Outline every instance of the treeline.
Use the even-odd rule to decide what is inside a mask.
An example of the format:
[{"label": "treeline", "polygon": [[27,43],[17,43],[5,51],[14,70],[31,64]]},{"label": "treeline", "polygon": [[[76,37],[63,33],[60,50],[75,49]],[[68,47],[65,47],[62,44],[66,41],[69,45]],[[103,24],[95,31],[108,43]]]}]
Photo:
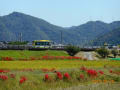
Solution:
[{"label": "treeline", "polygon": [[29,42],[27,41],[21,41],[23,42],[17,41],[12,41],[7,44],[12,45],[25,45]]}]

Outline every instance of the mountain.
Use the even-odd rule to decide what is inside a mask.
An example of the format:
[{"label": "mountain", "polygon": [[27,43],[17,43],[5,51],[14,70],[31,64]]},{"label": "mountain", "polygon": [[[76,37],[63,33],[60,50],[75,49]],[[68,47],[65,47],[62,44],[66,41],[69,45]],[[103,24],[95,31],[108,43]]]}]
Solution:
[{"label": "mountain", "polygon": [[101,21],[90,21],[86,23],[79,26],[74,27],[76,26],[72,27],[71,26],[71,31],[73,31],[78,34],[77,35],[80,39],[82,44],[83,41],[83,45],[86,44],[87,45],[88,44],[89,46],[91,41],[96,39],[102,35],[103,35],[113,30],[114,29],[119,28],[120,26],[120,21],[116,21],[108,24],[109,23],[105,23]]},{"label": "mountain", "polygon": [[95,45],[96,44],[100,44],[98,45],[103,44],[106,42],[106,43],[115,45],[120,44],[120,28],[116,28],[118,29],[115,29],[99,37],[95,40],[94,40],[93,44]]},{"label": "mountain", "polygon": [[120,21],[113,22],[109,24],[101,21],[90,21],[84,24],[77,26],[70,27],[65,28],[58,26],[52,24],[42,19],[38,18],[22,13],[16,12],[14,12],[10,14],[5,16],[1,16],[0,19],[0,41],[6,40],[7,41],[11,41],[19,40],[20,38],[20,33],[22,33],[22,40],[29,41],[44,39],[51,40],[57,43],[60,43],[61,35],[61,31],[62,33],[63,39],[63,43],[68,44],[83,44],[90,41],[90,40],[94,40],[94,39],[111,31],[116,28],[120,27]]}]

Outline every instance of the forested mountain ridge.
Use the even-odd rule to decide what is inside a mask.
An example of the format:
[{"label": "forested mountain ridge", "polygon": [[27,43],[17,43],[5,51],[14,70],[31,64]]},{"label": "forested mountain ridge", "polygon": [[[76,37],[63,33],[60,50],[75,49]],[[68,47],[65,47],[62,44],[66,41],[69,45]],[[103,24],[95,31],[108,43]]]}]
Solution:
[{"label": "forested mountain ridge", "polygon": [[118,29],[115,29],[103,35],[102,35],[95,40],[93,41],[93,45],[98,45],[106,43],[109,44],[115,45],[120,44],[120,28],[116,28]]},{"label": "forested mountain ridge", "polygon": [[31,41],[35,40],[46,39],[51,40],[57,43],[60,43],[61,35],[61,31],[62,33],[63,39],[63,43],[68,44],[82,44],[95,39],[102,35],[103,35],[115,29],[120,27],[120,21],[118,21],[110,23],[110,24],[99,21],[90,21],[84,24],[77,26],[66,28],[65,28],[58,26],[52,24],[42,19],[38,18],[32,16],[17,12],[14,12],[10,14],[5,16],[1,16],[0,19],[0,41],[6,40],[7,41],[14,41],[19,39],[19,34],[22,33],[22,39],[25,41]]}]

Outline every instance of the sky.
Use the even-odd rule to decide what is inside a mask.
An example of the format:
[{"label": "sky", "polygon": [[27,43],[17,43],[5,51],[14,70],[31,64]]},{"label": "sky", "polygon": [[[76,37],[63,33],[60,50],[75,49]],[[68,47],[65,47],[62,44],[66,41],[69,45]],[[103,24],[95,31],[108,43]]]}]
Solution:
[{"label": "sky", "polygon": [[96,21],[98,20],[103,21],[107,23],[111,23],[112,21],[116,21],[120,20],[120,0],[0,0],[0,16],[7,15],[15,11],[18,12],[20,12],[43,19],[51,23],[52,24],[64,27],[76,26],[82,24],[83,24],[89,21]]}]

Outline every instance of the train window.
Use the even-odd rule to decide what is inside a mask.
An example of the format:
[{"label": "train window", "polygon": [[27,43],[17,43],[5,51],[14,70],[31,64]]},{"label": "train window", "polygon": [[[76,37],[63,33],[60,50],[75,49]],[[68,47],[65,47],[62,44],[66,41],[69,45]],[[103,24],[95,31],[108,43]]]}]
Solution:
[{"label": "train window", "polygon": [[50,42],[35,42],[35,45],[50,45]]}]

